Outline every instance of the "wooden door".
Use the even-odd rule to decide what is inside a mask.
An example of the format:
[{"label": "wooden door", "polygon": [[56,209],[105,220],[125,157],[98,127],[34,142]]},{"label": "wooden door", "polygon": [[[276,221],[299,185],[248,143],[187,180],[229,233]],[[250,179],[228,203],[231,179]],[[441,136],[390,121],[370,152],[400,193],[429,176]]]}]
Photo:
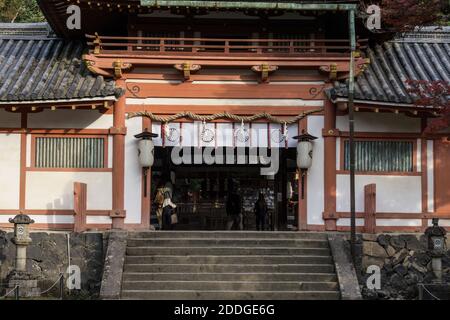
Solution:
[{"label": "wooden door", "polygon": [[435,184],[434,182],[435,190],[435,212],[445,214],[450,214],[450,141],[439,140],[435,140],[434,147],[434,162],[435,172],[434,176]]}]

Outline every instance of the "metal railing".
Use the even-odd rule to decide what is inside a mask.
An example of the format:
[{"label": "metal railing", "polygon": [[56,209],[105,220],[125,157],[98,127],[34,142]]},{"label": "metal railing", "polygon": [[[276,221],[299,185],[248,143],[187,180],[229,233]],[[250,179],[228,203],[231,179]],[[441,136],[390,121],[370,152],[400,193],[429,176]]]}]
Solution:
[{"label": "metal railing", "polygon": [[[251,56],[264,55],[330,55],[348,54],[351,48],[349,39],[235,39],[213,38],[182,38],[160,37],[123,37],[91,35],[86,35],[88,45],[91,53],[98,54],[127,53],[147,55],[181,54],[222,55],[247,55]],[[367,40],[358,40],[358,48],[363,49],[367,47]]]},{"label": "metal railing", "polygon": [[[41,292],[40,291],[40,296],[42,299],[42,296],[48,293],[59,284],[58,290],[59,294],[59,299],[63,301],[64,295],[64,276],[61,272],[60,274],[56,281],[47,289]],[[13,298],[13,300],[20,300],[20,285],[16,285],[15,287],[11,289],[11,288],[6,289],[6,293],[0,296],[0,300],[4,300],[9,298]]]},{"label": "metal railing", "polygon": [[10,289],[4,295],[0,296],[0,300],[4,300],[8,298],[9,297],[14,295],[14,300],[19,300],[20,287],[17,284],[14,288]]}]

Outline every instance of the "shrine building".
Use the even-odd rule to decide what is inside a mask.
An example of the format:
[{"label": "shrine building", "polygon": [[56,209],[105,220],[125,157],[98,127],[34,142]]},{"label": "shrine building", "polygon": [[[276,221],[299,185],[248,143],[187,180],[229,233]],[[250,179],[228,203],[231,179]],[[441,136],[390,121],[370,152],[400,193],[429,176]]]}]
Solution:
[{"label": "shrine building", "polygon": [[[171,185],[172,201],[178,206],[179,230],[224,230],[227,218],[226,200],[232,189],[241,196],[244,230],[255,230],[253,207],[260,193],[264,193],[269,211],[268,230],[347,231],[350,227],[350,170],[348,80],[355,76],[354,100],[356,172],[355,185],[357,228],[362,231],[383,232],[397,231],[421,232],[438,216],[441,226],[450,227],[450,146],[447,133],[424,134],[424,128],[439,110],[416,106],[405,82],[409,79],[450,81],[450,29],[427,28],[397,36],[386,42],[376,40],[355,15],[358,1],[314,1],[292,0],[267,1],[97,0],[40,0],[39,4],[48,22],[32,24],[0,24],[0,226],[8,227],[8,219],[23,211],[34,220],[33,228],[76,231],[117,229],[138,230],[158,228],[154,201],[158,187]],[[80,28],[68,29],[68,6],[80,7]],[[153,156],[146,148],[154,144]],[[152,144],[140,143],[151,138]]]}]

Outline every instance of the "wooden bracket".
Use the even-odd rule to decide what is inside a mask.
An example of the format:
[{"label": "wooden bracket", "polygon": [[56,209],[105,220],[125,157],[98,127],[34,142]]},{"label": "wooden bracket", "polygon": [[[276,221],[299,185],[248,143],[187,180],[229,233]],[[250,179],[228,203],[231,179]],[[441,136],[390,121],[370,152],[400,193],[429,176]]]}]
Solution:
[{"label": "wooden bracket", "polygon": [[96,62],[92,60],[90,56],[88,55],[83,55],[82,57],[85,64],[87,68],[91,73],[104,76],[105,77],[113,77],[113,74],[110,72],[96,66]]},{"label": "wooden bracket", "polygon": [[114,209],[109,211],[109,216],[112,218],[125,218],[126,216],[126,210]]},{"label": "wooden bracket", "polygon": [[265,83],[269,82],[269,74],[277,70],[278,70],[278,66],[274,66],[266,64],[261,64],[263,65],[252,66],[251,70],[258,73],[261,73],[261,82]]},{"label": "wooden bracket", "polygon": [[196,64],[192,64],[188,62],[184,62],[186,63],[178,64],[174,65],[174,68],[181,72],[183,76],[185,81],[189,81],[192,73],[199,71],[201,68],[201,66]]}]

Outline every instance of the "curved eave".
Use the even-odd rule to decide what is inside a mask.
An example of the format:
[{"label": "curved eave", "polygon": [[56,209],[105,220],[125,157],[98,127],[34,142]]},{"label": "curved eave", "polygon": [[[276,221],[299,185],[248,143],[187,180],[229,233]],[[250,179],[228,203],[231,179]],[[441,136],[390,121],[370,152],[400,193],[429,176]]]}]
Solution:
[{"label": "curved eave", "polygon": [[12,106],[21,105],[31,105],[54,104],[58,104],[81,103],[101,102],[106,101],[115,101],[118,99],[114,96],[107,96],[105,97],[80,98],[74,99],[68,99],[48,100],[44,100],[22,101],[0,101],[0,105],[8,105]]},{"label": "curved eave", "polygon": [[249,9],[282,10],[316,10],[341,11],[356,10],[358,5],[353,1],[348,1],[348,3],[342,3],[330,1],[330,3],[324,3],[320,1],[307,1],[303,2],[295,1],[286,1],[282,2],[276,1],[271,2],[267,1],[256,2],[248,1],[199,1],[177,0],[141,0],[141,5],[155,7],[169,7],[173,6],[203,8],[210,8],[214,9],[218,8],[225,9]]}]

